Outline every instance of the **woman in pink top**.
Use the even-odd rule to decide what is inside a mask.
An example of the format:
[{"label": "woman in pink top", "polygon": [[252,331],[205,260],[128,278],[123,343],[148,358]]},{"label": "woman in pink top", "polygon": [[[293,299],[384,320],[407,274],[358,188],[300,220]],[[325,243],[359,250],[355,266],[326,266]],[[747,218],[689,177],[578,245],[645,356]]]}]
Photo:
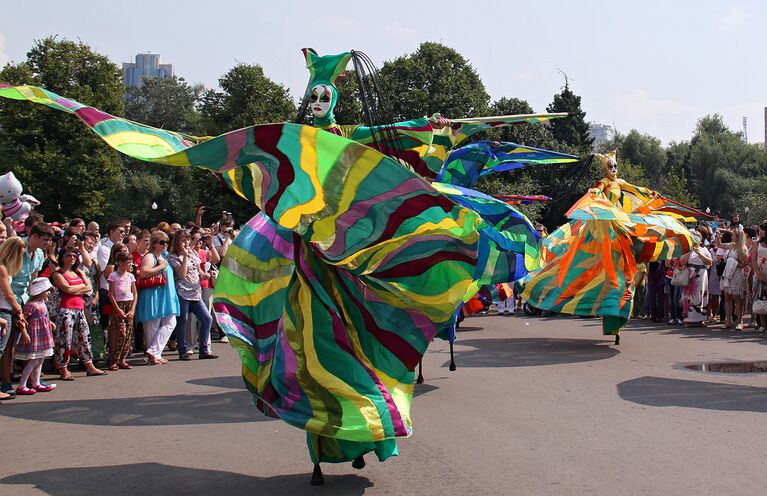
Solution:
[{"label": "woman in pink top", "polygon": [[59,256],[59,269],[50,277],[61,294],[57,321],[58,325],[54,334],[55,364],[59,371],[62,380],[74,380],[68,369],[68,365],[73,349],[87,368],[87,376],[104,375],[104,371],[97,369],[92,362],[93,357],[90,344],[90,334],[84,311],[84,295],[93,290],[86,276],[76,268],[79,258],[78,251],[72,247],[64,247]]}]

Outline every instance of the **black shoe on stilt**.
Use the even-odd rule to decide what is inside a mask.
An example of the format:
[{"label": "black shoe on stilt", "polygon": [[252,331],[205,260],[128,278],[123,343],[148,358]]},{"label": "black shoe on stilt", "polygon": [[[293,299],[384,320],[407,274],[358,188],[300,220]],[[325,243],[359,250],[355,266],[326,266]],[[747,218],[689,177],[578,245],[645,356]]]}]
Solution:
[{"label": "black shoe on stilt", "polygon": [[620,335],[618,334],[615,335],[615,340],[614,344],[617,345],[621,344],[620,343]]},{"label": "black shoe on stilt", "polygon": [[424,382],[424,378],[422,372],[422,361],[423,360],[419,361],[418,371],[418,375],[416,379],[416,383],[421,384]]},{"label": "black shoe on stilt", "polygon": [[325,482],[323,474],[321,469],[320,464],[315,464],[312,475],[310,485],[317,486],[324,485]]},{"label": "black shoe on stilt", "polygon": [[449,347],[450,345],[450,362],[449,369],[450,371],[454,371],[456,370],[456,366],[454,358],[453,342],[450,342]]},{"label": "black shoe on stilt", "polygon": [[361,455],[354,459],[352,463],[352,467],[358,470],[365,468],[366,464],[365,460],[363,455]]}]

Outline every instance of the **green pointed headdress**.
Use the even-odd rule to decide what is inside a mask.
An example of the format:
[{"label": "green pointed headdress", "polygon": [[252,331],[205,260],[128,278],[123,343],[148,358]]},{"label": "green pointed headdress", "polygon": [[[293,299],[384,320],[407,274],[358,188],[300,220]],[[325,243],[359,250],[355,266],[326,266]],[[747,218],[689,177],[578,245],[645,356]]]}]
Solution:
[{"label": "green pointed headdress", "polygon": [[314,125],[320,127],[327,127],[335,122],[333,112],[338,100],[338,91],[335,85],[336,80],[342,75],[352,57],[351,52],[344,52],[340,54],[334,55],[319,56],[313,49],[305,48],[302,51],[306,60],[306,66],[310,73],[310,78],[308,86],[309,93],[318,85],[325,85],[330,91],[331,95],[331,99],[329,111],[322,117],[315,117]]}]

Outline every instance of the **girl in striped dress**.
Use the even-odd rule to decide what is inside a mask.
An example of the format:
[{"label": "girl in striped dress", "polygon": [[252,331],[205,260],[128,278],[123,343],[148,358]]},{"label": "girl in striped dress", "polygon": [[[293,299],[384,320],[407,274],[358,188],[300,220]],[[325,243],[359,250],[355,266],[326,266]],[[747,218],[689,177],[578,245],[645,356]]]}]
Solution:
[{"label": "girl in striped dress", "polygon": [[[27,322],[27,331],[22,336],[22,340],[16,348],[15,358],[21,360],[27,360],[16,391],[16,395],[30,395],[40,392],[49,392],[56,388],[56,384],[41,385],[40,380],[42,364],[45,359],[53,355],[53,339],[52,334],[54,326],[50,321],[46,302],[53,286],[47,278],[40,277],[33,280],[30,286],[30,300],[25,304],[23,309]],[[31,381],[31,387],[28,386]]]}]

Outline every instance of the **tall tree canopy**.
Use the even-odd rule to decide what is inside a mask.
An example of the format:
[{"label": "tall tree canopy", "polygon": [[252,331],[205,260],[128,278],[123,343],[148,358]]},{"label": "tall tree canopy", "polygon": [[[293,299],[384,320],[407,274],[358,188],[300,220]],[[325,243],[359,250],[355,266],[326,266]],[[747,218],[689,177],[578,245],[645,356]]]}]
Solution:
[{"label": "tall tree canopy", "polygon": [[287,121],[293,118],[296,111],[296,106],[288,91],[284,86],[273,81],[265,75],[261,66],[239,63],[218,80],[222,91],[210,90],[204,93],[200,107],[204,127],[209,134],[215,135],[256,124]]},{"label": "tall tree canopy", "polygon": [[413,54],[407,55],[385,63],[380,70],[381,82],[395,120],[405,120],[440,113],[446,117],[457,118],[487,115],[490,98],[479,75],[466,59],[455,50],[439,43],[423,42]]},{"label": "tall tree canopy", "polygon": [[589,126],[585,119],[586,114],[581,107],[581,97],[572,92],[567,82],[560,93],[554,95],[552,103],[547,108],[547,112],[566,112],[569,114],[568,118],[552,120],[550,124],[552,134],[557,141],[573,146],[583,153],[590,153],[592,149],[594,140],[590,135],[589,130]]},{"label": "tall tree canopy", "polygon": [[[42,203],[37,210],[50,217],[59,218],[79,216],[88,218],[99,217],[107,211],[113,200],[115,189],[121,178],[120,161],[117,154],[72,116],[34,105],[4,100],[0,104],[0,169],[13,171],[25,187],[25,191],[36,196]],[[0,81],[11,84],[26,84],[37,85],[116,115],[122,115],[124,110],[124,89],[121,78],[121,70],[105,56],[94,52],[88,44],[49,37],[37,41],[27,55],[26,60],[16,65],[6,65],[0,73]]]}]

